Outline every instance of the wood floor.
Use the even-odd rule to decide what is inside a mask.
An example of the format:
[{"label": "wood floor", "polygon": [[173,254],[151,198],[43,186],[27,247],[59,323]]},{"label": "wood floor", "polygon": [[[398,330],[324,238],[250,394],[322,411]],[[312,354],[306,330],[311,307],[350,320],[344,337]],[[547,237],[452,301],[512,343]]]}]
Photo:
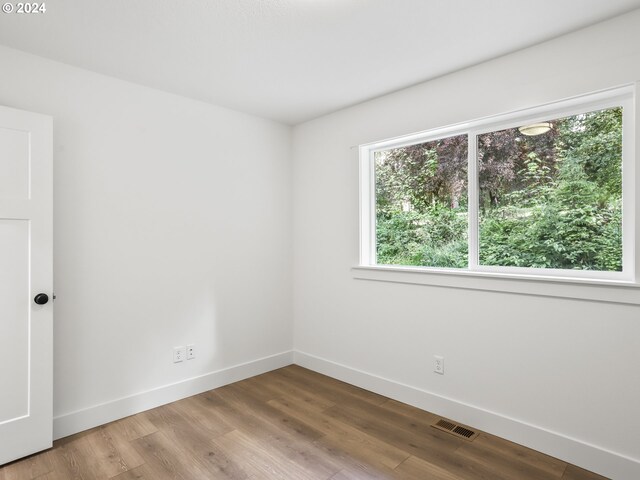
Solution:
[{"label": "wood floor", "polygon": [[57,441],[52,449],[0,468],[0,480],[38,480],[111,479],[121,480],[216,479],[358,480],[363,479],[486,480],[594,480],[604,478],[548,456],[484,433],[471,442],[433,428],[434,415],[296,366],[290,366],[189,398]]}]

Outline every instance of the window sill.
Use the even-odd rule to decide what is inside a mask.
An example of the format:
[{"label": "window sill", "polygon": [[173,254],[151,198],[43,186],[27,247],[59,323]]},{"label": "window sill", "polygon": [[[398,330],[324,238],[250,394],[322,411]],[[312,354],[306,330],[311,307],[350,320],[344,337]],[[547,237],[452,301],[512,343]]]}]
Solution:
[{"label": "window sill", "polygon": [[421,268],[393,266],[358,266],[352,268],[352,274],[355,279],[409,284],[426,285],[440,287],[499,292],[538,296],[567,298],[623,304],[640,305],[640,284],[628,281],[618,281],[532,276],[486,272],[455,271],[449,270],[428,270]]}]

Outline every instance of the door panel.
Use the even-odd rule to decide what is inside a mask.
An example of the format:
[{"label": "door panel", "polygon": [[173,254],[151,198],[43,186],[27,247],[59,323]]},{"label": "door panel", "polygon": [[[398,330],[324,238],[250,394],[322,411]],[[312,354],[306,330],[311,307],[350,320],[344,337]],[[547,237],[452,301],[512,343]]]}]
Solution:
[{"label": "door panel", "polygon": [[5,128],[0,128],[0,198],[20,198],[25,199],[29,198],[29,173],[30,169],[29,148],[29,132]]},{"label": "door panel", "polygon": [[29,254],[28,250],[29,232],[29,225],[27,220],[0,220],[0,281],[0,310],[3,319],[0,323],[0,351],[4,357],[12,360],[8,362],[0,362],[0,377],[3,391],[0,397],[0,422],[28,414],[28,401],[29,321],[30,310],[28,276]]},{"label": "door panel", "polygon": [[0,351],[2,358],[0,365],[0,465],[50,447],[52,442],[52,360],[53,302],[38,306],[33,300],[36,294],[43,293],[53,297],[52,254],[52,120],[47,116],[0,107]]}]

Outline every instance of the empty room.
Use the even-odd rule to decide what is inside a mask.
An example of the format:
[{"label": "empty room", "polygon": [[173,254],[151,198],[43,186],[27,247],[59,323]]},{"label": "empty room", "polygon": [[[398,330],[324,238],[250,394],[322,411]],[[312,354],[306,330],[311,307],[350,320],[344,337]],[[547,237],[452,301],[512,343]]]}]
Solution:
[{"label": "empty room", "polygon": [[26,3],[2,0],[0,18],[0,480],[478,480],[639,480],[640,476],[640,133],[640,0],[129,0],[48,0]]}]

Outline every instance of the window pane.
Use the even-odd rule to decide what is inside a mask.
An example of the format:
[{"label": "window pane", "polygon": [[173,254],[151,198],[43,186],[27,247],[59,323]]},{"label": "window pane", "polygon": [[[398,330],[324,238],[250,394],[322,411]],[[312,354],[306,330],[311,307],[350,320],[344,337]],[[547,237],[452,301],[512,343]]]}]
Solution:
[{"label": "window pane", "polygon": [[460,268],[468,267],[467,167],[468,135],[461,135],[404,147],[375,152],[376,212],[376,256],[378,264]]},{"label": "window pane", "polygon": [[479,193],[479,261],[481,265],[608,271],[622,271],[622,108],[612,108],[489,133],[478,136]]}]

